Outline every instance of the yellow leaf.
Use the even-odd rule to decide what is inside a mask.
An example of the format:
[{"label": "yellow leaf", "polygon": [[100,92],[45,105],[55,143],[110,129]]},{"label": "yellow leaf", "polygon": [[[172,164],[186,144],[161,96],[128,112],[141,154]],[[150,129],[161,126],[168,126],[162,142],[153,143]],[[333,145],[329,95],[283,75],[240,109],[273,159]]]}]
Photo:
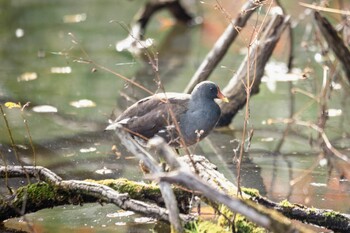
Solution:
[{"label": "yellow leaf", "polygon": [[5,108],[6,107],[10,109],[15,108],[21,108],[21,104],[19,103],[10,102],[6,102],[5,104]]}]

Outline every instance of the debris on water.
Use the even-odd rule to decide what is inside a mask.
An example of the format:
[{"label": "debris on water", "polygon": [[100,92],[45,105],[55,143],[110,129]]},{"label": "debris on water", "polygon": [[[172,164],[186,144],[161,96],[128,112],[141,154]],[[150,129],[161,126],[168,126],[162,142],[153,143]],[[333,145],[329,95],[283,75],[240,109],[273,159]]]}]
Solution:
[{"label": "debris on water", "polygon": [[154,218],[146,217],[138,217],[140,218],[136,218],[135,217],[134,222],[139,223],[154,223],[156,220]]},{"label": "debris on water", "polygon": [[96,106],[96,103],[90,100],[86,99],[80,99],[82,100],[74,101],[70,102],[70,105],[77,108],[81,108],[94,107]]},{"label": "debris on water", "polygon": [[63,18],[63,22],[66,23],[77,23],[85,21],[87,18],[87,14],[85,13],[80,13],[80,14],[64,15]]},{"label": "debris on water", "polygon": [[323,183],[317,183],[313,182],[309,184],[312,186],[319,187],[327,187],[327,184]]},{"label": "debris on water", "polygon": [[49,105],[39,105],[32,108],[34,109],[31,109],[35,112],[42,113],[56,113],[58,111],[56,107]]},{"label": "debris on water", "polygon": [[328,109],[327,112],[328,112],[328,116],[331,117],[341,116],[342,114],[342,110],[340,109]]},{"label": "debris on water", "polygon": [[38,78],[38,74],[35,72],[26,72],[22,74],[17,78],[18,83],[19,82],[26,81],[30,81],[34,80]]},{"label": "debris on water", "polygon": [[126,222],[116,222],[115,225],[119,226],[123,226],[126,225]]},{"label": "debris on water", "polygon": [[124,211],[123,210],[116,212],[112,213],[108,213],[106,216],[110,218],[125,217],[130,216],[136,214],[132,211]]},{"label": "debris on water", "polygon": [[114,172],[112,170],[105,167],[101,168],[103,169],[99,169],[95,171],[95,173],[105,175],[106,174],[110,174]]},{"label": "debris on water", "polygon": [[70,74],[72,72],[72,68],[68,66],[64,67],[51,67],[50,72],[54,74]]},{"label": "debris on water", "polygon": [[18,28],[15,30],[15,34],[17,38],[20,38],[24,36],[24,30],[22,28]]},{"label": "debris on water", "polygon": [[261,138],[261,142],[269,142],[274,141],[274,138],[272,137],[267,137],[265,138]]},{"label": "debris on water", "polygon": [[82,148],[81,147],[80,152],[83,153],[93,152],[97,150],[96,147],[92,147],[88,148]]}]

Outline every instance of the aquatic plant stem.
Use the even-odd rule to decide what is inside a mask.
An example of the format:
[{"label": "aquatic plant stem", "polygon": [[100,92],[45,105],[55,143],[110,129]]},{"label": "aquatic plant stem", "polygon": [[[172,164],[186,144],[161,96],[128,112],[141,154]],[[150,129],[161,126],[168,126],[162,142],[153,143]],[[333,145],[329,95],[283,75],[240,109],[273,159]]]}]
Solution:
[{"label": "aquatic plant stem", "polygon": [[[21,166],[25,172],[24,166],[19,157],[15,142],[12,134],[11,130],[6,114],[3,109],[2,105],[0,103],[0,110],[4,120],[8,134],[8,135],[10,139],[12,148],[17,161],[18,161]],[[26,176],[28,184],[30,184],[30,178],[28,174],[26,172]]]}]

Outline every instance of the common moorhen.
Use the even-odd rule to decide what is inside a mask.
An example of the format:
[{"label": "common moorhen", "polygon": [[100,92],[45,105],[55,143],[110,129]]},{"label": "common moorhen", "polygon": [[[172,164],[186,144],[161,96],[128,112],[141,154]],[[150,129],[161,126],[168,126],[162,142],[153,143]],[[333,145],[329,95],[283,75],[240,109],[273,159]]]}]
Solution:
[{"label": "common moorhen", "polygon": [[[209,81],[205,81],[196,85],[191,94],[175,93],[161,93],[150,96],[140,100],[127,109],[112,123],[105,130],[115,130],[119,124],[123,127],[136,138],[144,142],[156,135],[163,137],[167,141],[169,145],[176,147],[183,147],[184,142],[188,146],[196,143],[208,135],[215,126],[221,114],[220,106],[213,100],[218,98],[225,102],[229,101],[221,92],[219,88],[215,83]],[[176,118],[177,124],[172,120]]]}]

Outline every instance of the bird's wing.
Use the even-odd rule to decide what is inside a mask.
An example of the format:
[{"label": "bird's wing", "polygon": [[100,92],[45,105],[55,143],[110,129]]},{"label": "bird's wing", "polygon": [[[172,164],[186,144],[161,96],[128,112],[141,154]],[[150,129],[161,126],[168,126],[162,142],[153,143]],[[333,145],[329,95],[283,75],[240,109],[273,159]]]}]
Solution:
[{"label": "bird's wing", "polygon": [[168,93],[166,98],[164,98],[164,95],[156,95],[142,99],[130,107],[121,115],[117,118],[116,122],[112,124],[106,128],[112,127],[113,124],[120,124],[131,131],[135,133],[135,135],[140,134],[147,138],[150,138],[161,131],[167,130],[168,127],[172,127],[173,121],[169,110],[170,108],[174,115],[178,118],[184,113],[186,112],[189,100],[188,95],[173,95]]}]

